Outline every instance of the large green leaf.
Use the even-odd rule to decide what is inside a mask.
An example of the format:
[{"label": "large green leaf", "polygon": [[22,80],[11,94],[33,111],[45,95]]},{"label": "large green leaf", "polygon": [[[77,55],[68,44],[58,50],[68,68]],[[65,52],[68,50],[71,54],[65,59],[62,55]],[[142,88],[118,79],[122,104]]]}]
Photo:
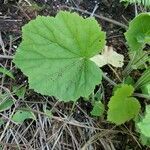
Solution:
[{"label": "large green leaf", "polygon": [[114,96],[112,96],[109,102],[108,107],[109,107],[108,112],[107,120],[118,125],[122,124],[131,119],[132,119],[139,113],[140,109],[140,105],[137,99],[130,96],[133,94],[134,90],[134,88],[130,85],[128,85],[124,84],[120,86],[122,87],[118,87],[114,94]]},{"label": "large green leaf", "polygon": [[150,44],[150,24],[149,26],[150,22],[150,13],[142,13],[135,18],[129,23],[129,28],[125,34],[126,39],[128,44],[130,48],[130,50],[137,51],[143,49],[146,43],[149,44]]},{"label": "large green leaf", "polygon": [[21,69],[24,74],[28,76],[30,88],[42,94],[51,96],[55,96],[61,100],[69,101],[70,100],[77,100],[80,96],[87,97],[94,90],[94,86],[100,83],[102,78],[101,71],[98,67],[94,62],[90,61],[90,58],[94,56],[100,52],[104,48],[105,42],[105,33],[101,31],[101,29],[97,22],[94,18],[88,18],[84,19],[75,13],[72,13],[60,11],[55,18],[53,17],[47,17],[39,16],[34,20],[29,23],[23,27],[23,41],[18,49],[14,59],[15,64]]}]

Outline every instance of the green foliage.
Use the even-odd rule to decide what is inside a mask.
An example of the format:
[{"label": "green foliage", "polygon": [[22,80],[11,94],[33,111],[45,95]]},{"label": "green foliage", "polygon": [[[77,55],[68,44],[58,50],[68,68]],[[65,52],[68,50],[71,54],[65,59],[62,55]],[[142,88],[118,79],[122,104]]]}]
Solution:
[{"label": "green foliage", "polygon": [[147,84],[141,87],[142,93],[145,94],[150,95],[150,83],[148,84]]},{"label": "green foliage", "polygon": [[150,7],[150,0],[120,0],[120,2],[125,2],[130,4],[137,3],[138,5],[142,5],[146,7]]},{"label": "green foliage", "polygon": [[136,131],[140,134],[139,137],[141,144],[146,146],[150,146],[150,138],[143,135],[140,130],[138,126],[138,123],[142,121],[143,117],[140,115],[139,115],[134,119],[135,123]]},{"label": "green foliage", "polygon": [[148,138],[150,138],[150,105],[147,105],[146,108],[145,116],[144,117],[141,121],[137,123],[137,126],[141,134]]},{"label": "green foliage", "polygon": [[23,123],[26,119],[31,119],[36,120],[36,118],[33,112],[29,110],[17,110],[13,116],[12,115],[12,120],[17,123],[19,124]]},{"label": "green foliage", "polygon": [[4,73],[3,74],[8,76],[13,79],[15,79],[13,75],[10,71],[5,68],[0,67],[0,73]]},{"label": "green foliage", "polygon": [[124,84],[120,86],[122,87],[118,87],[114,94],[114,96],[112,96],[108,104],[108,113],[107,120],[118,125],[122,124],[129,120],[134,118],[135,117],[136,117],[140,110],[140,105],[137,99],[133,97],[131,97],[134,91],[134,88],[130,85],[129,85]]},{"label": "green foliage", "polygon": [[14,94],[18,96],[18,98],[23,99],[26,91],[26,86],[22,86],[20,87],[18,86],[14,86],[13,88],[13,92],[16,93]]},{"label": "green foliage", "polygon": [[130,76],[129,76],[124,80],[124,84],[133,85],[134,85],[134,81],[132,77]]},{"label": "green foliage", "polygon": [[100,116],[104,113],[104,106],[101,101],[95,101],[94,105],[93,103],[93,108],[91,112],[90,111],[91,115],[99,117]]},{"label": "green foliage", "polygon": [[123,71],[123,75],[124,77],[128,77],[131,72],[136,69],[143,69],[148,67],[148,65],[146,64],[150,63],[150,55],[149,57],[150,51],[146,51],[148,52],[140,50],[138,51],[132,51],[129,53],[130,59],[129,63],[128,64],[124,70]]},{"label": "green foliage", "polygon": [[140,140],[142,144],[142,145],[149,146],[150,146],[150,138],[147,137],[141,134],[140,136]]},{"label": "green foliage", "polygon": [[96,85],[100,83],[102,78],[101,71],[95,63],[90,60],[90,58],[98,54],[104,48],[105,42],[105,33],[101,31],[101,29],[97,22],[94,18],[87,18],[85,19],[79,16],[75,13],[72,13],[60,11],[55,17],[46,17],[38,16],[35,20],[31,21],[23,27],[23,40],[21,44],[18,49],[14,59],[14,62],[22,71],[29,79],[29,84],[30,88],[42,94],[51,96],[55,96],[61,100],[68,101],[73,100],[73,101],[77,100],[80,96],[85,97],[89,96],[93,91]]},{"label": "green foliage", "polygon": [[131,51],[135,51],[142,50],[145,46],[146,42],[148,44],[150,44],[150,28],[149,24],[150,20],[150,13],[141,13],[141,14],[134,18],[129,24],[129,28],[125,34],[126,40],[127,40],[127,44],[128,44]]},{"label": "green foliage", "polygon": [[0,112],[4,111],[10,108],[14,103],[13,99],[8,97],[6,94],[1,94],[0,97]]},{"label": "green foliage", "polygon": [[148,84],[150,84],[150,67],[146,69],[142,75],[135,84],[135,86],[133,86],[137,89]]},{"label": "green foliage", "polygon": [[[101,83],[102,71],[98,68],[106,64],[111,64],[116,67],[122,67],[123,63],[124,57],[115,52],[112,48],[105,47],[104,51],[102,51],[105,45],[105,33],[103,32],[94,18],[87,18],[85,19],[74,13],[60,11],[55,17],[46,17],[38,16],[35,20],[31,21],[23,27],[23,40],[18,49],[15,56],[14,61],[17,67],[19,67],[26,76],[28,76],[30,88],[44,95],[54,96],[66,102],[71,100],[76,101],[80,96],[86,98],[93,92],[96,85]],[[107,120],[118,125],[122,124],[136,117],[139,113],[141,107],[139,101],[132,96],[134,89],[131,85],[135,85],[135,89],[143,87],[149,87],[150,79],[150,68],[147,68],[147,64],[150,60],[148,51],[141,51],[144,49],[145,45],[150,43],[150,26],[147,25],[150,21],[150,13],[142,13],[130,22],[128,31],[125,34],[130,49],[131,55],[130,54],[131,61],[123,73],[123,75],[127,75],[124,79],[124,83],[114,87],[114,94],[110,99],[108,105]],[[148,112],[140,122],[136,123],[141,135],[140,136],[142,143],[148,145],[150,136],[148,132],[149,125],[145,124],[150,122]],[[12,120],[19,124],[24,122],[27,119],[31,119],[35,120],[36,118],[33,112],[29,110],[22,109],[16,111],[12,118]],[[93,108],[91,112],[91,115],[99,117],[104,113],[104,106],[100,100],[101,92],[99,92],[93,97]],[[144,66],[145,65],[146,70],[140,78],[135,84],[133,79],[129,75],[133,69],[138,69]],[[26,91],[25,87],[20,88],[14,88],[13,91],[19,98],[23,98]],[[50,118],[52,117],[52,111],[44,107],[44,114]],[[98,101],[95,101],[96,97]]]},{"label": "green foliage", "polygon": [[143,66],[147,67],[146,63],[150,63],[150,55],[149,57],[150,51],[149,52],[143,51],[133,51],[135,52],[131,52],[129,55],[132,62],[132,66],[130,66],[134,69],[141,69],[145,67]]}]

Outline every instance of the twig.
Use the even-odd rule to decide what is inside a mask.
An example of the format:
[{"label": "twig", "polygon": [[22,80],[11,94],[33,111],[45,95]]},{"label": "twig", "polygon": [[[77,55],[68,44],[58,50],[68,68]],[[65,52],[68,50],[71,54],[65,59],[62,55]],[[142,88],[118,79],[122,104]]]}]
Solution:
[{"label": "twig", "polygon": [[143,94],[139,93],[134,93],[133,96],[141,98],[144,98],[150,100],[150,95]]},{"label": "twig", "polygon": [[2,50],[5,56],[5,50],[4,41],[3,43],[1,32],[0,33],[0,45],[2,48]]},{"label": "twig", "polygon": [[116,69],[112,69],[114,68],[110,66],[112,65],[108,65],[109,67],[113,72],[116,76],[119,81],[122,82],[121,78],[119,76],[115,70]]},{"label": "twig", "polygon": [[[10,147],[18,147],[17,144],[13,143],[8,143],[0,142],[0,145]],[[26,146],[23,144],[19,144],[20,147],[24,147]],[[28,146],[30,145],[25,145],[27,146]]]},{"label": "twig", "polygon": [[[94,17],[101,19],[114,24],[119,26],[125,29],[126,29],[129,27],[115,20],[105,17],[101,15],[93,14]],[[79,11],[86,14],[91,15],[92,13],[88,11],[80,9],[80,8],[71,7],[64,5],[60,7],[63,8],[67,8],[67,9]]]},{"label": "twig", "polygon": [[17,123],[12,120],[10,120],[12,119],[6,116],[2,113],[0,113],[1,116],[14,124],[17,125]]},{"label": "twig", "polygon": [[[75,120],[70,121],[72,120],[68,120],[68,118],[62,118],[55,116],[51,116],[51,118],[60,122],[65,122],[67,124],[80,127],[85,128],[98,130],[101,131],[106,129],[102,129],[98,128],[85,125]],[[49,116],[48,114],[47,116],[47,114],[40,111],[35,110],[30,108],[17,108],[17,110],[21,110],[32,111],[33,113],[40,114],[46,116],[50,117]]]},{"label": "twig", "polygon": [[112,80],[103,73],[102,74],[103,78],[108,81],[111,85],[116,86],[118,85]]},{"label": "twig", "polygon": [[15,20],[9,19],[1,20],[0,18],[0,21],[7,22],[22,22],[22,20]]},{"label": "twig", "polygon": [[0,58],[5,59],[13,59],[13,56],[4,55],[0,55]]},{"label": "twig", "polygon": [[[9,119],[5,126],[3,131],[0,137],[0,142],[2,142],[3,137],[4,137],[7,130],[11,121]],[[14,108],[10,116],[10,118],[14,115],[15,111],[15,108]]]},{"label": "twig", "polygon": [[92,13],[91,13],[90,17],[93,17],[95,12],[98,8],[98,7],[97,3],[94,8]]}]

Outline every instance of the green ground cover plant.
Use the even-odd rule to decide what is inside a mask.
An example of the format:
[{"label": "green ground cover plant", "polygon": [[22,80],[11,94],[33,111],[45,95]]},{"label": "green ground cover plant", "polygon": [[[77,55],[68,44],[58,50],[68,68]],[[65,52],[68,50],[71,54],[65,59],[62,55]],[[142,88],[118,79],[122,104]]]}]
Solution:
[{"label": "green ground cover plant", "polygon": [[[149,131],[150,126],[148,125],[150,121],[149,117],[150,115],[149,106],[146,101],[144,107],[146,106],[145,115],[142,113],[140,100],[136,96],[136,90],[143,92],[141,96],[149,100],[150,98],[149,88],[150,82],[150,70],[149,66],[150,58],[149,54],[150,34],[150,26],[148,26],[150,19],[150,13],[141,13],[131,21],[125,35],[129,52],[130,62],[124,67],[124,56],[114,51],[113,48],[106,45],[106,33],[101,28],[97,21],[93,17],[83,18],[76,13],[72,13],[65,11],[61,11],[54,17],[49,17],[39,16],[34,20],[31,21],[22,28],[22,41],[17,51],[13,60],[15,64],[28,78],[29,88],[43,95],[54,96],[59,101],[67,102],[72,101],[75,103],[81,96],[87,100],[92,99],[93,110],[89,113],[96,117],[102,116],[106,111],[108,121],[117,125],[124,124],[132,119],[135,123],[137,130],[140,134],[141,142],[145,145],[149,145],[150,132]],[[101,100],[101,96],[97,94],[97,101],[92,95],[96,86],[101,84],[103,76],[105,77],[104,73],[101,68],[106,65],[110,65],[114,67],[119,67],[123,69],[122,79],[119,84],[114,84],[114,91],[112,91],[112,96],[108,103],[108,111]],[[36,118],[33,112],[28,107],[16,111],[12,117],[12,120],[18,124],[29,118],[35,120]],[[140,78],[136,81],[130,77],[131,72],[136,69],[144,71]],[[7,98],[5,102],[2,103],[0,110],[5,110],[13,105],[13,100]],[[25,88],[22,89],[19,95],[23,99]],[[45,110],[46,114],[52,115],[50,110]],[[147,90],[140,90],[144,88]],[[6,75],[11,76],[8,73]]]}]

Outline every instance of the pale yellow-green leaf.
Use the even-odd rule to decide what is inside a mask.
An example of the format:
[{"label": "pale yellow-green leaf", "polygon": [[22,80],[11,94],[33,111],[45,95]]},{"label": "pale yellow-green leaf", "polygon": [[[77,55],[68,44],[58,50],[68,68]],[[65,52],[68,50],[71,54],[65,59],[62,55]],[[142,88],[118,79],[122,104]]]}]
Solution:
[{"label": "pale yellow-green leaf", "polygon": [[113,50],[113,47],[109,47],[107,45],[101,55],[99,54],[95,56],[90,59],[91,60],[96,63],[99,67],[101,67],[107,64],[110,64],[115,67],[122,67],[124,64],[124,56],[121,54],[119,54]]}]

